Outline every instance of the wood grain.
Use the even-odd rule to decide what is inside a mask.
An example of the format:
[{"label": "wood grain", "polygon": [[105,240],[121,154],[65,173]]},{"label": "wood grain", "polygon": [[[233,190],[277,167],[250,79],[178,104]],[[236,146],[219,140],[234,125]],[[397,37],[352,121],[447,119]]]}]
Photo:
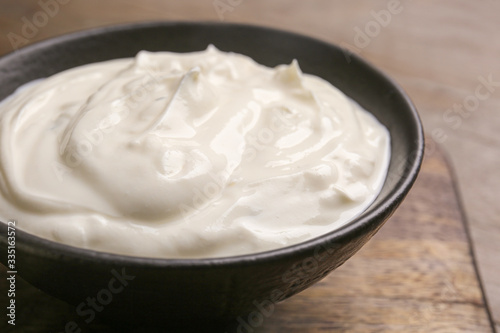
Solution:
[{"label": "wood grain", "polygon": [[[275,306],[256,310],[252,316],[240,318],[235,330],[242,332],[441,332],[493,332],[474,268],[470,246],[453,186],[453,180],[442,154],[436,150],[432,156],[427,156],[420,175],[414,187],[400,208],[375,237],[357,254],[341,267],[317,284],[303,292]],[[17,306],[17,332],[61,332],[68,321],[79,320],[74,308],[37,290],[18,278],[16,302]],[[0,297],[2,306],[6,301],[6,269],[2,267],[0,273]],[[93,332],[114,332],[111,328],[96,321],[89,326],[79,325]],[[0,331],[5,332],[9,327],[4,321],[0,326]]]}]

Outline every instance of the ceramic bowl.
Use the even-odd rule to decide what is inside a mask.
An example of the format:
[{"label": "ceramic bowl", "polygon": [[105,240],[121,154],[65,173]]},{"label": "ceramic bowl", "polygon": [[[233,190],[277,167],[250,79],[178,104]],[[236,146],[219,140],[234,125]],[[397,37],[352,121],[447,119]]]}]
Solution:
[{"label": "ceramic bowl", "polygon": [[[250,315],[270,313],[277,303],[307,288],[341,265],[361,248],[379,229],[403,200],[416,178],[422,161],[424,142],[421,124],[416,110],[406,94],[393,81],[356,55],[334,45],[301,35],[262,27],[231,24],[172,22],[154,22],[101,28],[57,37],[31,45],[0,58],[0,100],[9,95],[20,85],[80,65],[117,58],[134,57],[139,50],[184,52],[203,50],[211,43],[223,51],[231,51],[248,55],[261,64],[272,66],[298,60],[303,71],[326,79],[377,117],[389,130],[391,137],[391,157],[388,175],[380,195],[364,213],[343,227],[303,243],[263,253],[213,259],[192,259],[186,260],[141,258],[97,252],[55,243],[18,230],[16,236],[16,266],[18,275],[45,292],[76,306],[77,325],[83,326],[92,321],[94,315],[125,326],[140,327],[144,326],[179,327],[225,324]],[[0,257],[5,265],[7,250],[7,225],[0,222]],[[88,297],[98,300],[96,308],[88,303]]]}]

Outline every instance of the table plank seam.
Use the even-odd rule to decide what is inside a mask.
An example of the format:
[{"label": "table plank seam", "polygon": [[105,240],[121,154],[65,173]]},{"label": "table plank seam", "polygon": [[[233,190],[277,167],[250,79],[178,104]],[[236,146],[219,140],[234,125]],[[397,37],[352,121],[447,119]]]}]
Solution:
[{"label": "table plank seam", "polygon": [[457,185],[457,176],[447,151],[441,147],[439,147],[445,162],[449,170],[452,181],[452,190],[454,191],[457,202],[458,209],[461,216],[461,222],[463,225],[467,240],[470,255],[472,259],[472,263],[481,293],[481,295],[491,327],[492,333],[499,333],[496,328],[499,323],[494,320],[488,300],[486,296],[486,292],[481,274],[479,268],[473,242],[467,215],[464,209],[462,196]]}]

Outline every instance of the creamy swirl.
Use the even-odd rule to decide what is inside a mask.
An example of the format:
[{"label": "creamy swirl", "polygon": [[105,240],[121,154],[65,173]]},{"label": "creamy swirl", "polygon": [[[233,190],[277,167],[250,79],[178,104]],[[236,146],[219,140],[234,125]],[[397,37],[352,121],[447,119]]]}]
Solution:
[{"label": "creamy swirl", "polygon": [[357,216],[373,201],[380,190],[386,175],[390,151],[388,132],[374,117],[329,83],[317,77],[302,73],[297,62],[270,68],[258,64],[246,56],[222,52],[211,46],[204,51],[182,54],[166,52],[153,53],[142,51],[133,59],[119,59],[77,67],[25,86],[0,104],[0,218],[17,220],[20,229],[51,240],[79,247],[127,255],[167,258],[219,257],[259,252],[298,243],[338,228]]}]

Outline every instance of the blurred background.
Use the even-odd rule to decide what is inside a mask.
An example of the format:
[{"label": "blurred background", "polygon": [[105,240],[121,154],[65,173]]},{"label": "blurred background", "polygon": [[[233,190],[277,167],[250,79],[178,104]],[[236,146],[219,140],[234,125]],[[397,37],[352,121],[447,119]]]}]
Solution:
[{"label": "blurred background", "polygon": [[83,29],[120,23],[159,20],[186,20],[247,23],[283,29],[307,35],[340,45],[359,55],[381,69],[398,82],[413,100],[422,117],[427,138],[427,156],[441,149],[451,165],[453,181],[467,227],[470,232],[472,250],[489,311],[497,330],[500,329],[500,85],[500,1],[448,0],[431,1],[389,0],[358,0],[354,1],[326,0],[195,0],[174,1],[160,0],[109,0],[105,1],[89,0],[0,0],[0,54],[5,54],[25,45],[54,36]]}]

